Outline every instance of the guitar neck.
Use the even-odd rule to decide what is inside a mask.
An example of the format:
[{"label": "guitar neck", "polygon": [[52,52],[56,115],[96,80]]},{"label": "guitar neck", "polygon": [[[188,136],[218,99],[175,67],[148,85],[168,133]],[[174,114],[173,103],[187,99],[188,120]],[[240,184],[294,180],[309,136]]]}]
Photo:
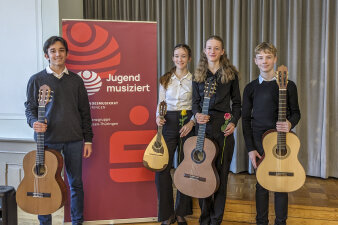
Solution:
[{"label": "guitar neck", "polygon": [[[205,134],[206,128],[206,124],[201,124],[199,125],[197,141],[196,146],[196,150],[202,152],[204,147]],[[210,101],[210,97],[204,97],[202,109],[202,113],[206,115],[208,114],[209,105]]]},{"label": "guitar neck", "polygon": [[[36,165],[44,165],[44,145],[44,133],[40,132],[38,132],[37,135],[37,143],[36,160]],[[43,123],[45,123],[45,106],[39,106],[38,109],[38,122]]]},{"label": "guitar neck", "polygon": [[[285,122],[286,120],[287,101],[287,90],[285,89],[279,89],[279,102],[278,121],[281,122]],[[278,149],[285,149],[286,145],[286,133],[284,132],[278,132],[277,139],[277,143]]]}]

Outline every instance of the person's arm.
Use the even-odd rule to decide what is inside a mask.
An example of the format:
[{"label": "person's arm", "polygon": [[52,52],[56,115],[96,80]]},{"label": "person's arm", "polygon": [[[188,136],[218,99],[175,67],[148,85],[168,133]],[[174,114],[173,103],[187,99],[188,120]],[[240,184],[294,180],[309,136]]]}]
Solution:
[{"label": "person's arm", "polygon": [[30,127],[34,128],[33,124],[38,121],[38,88],[32,76],[28,82],[27,86],[26,95],[27,99],[25,103],[24,102],[25,109],[25,113],[27,121]]},{"label": "person's arm", "polygon": [[81,116],[83,137],[85,144],[84,143],[83,156],[84,158],[88,158],[91,156],[92,152],[92,145],[93,133],[91,124],[92,124],[88,95],[86,89],[82,80],[81,79],[81,83],[79,87],[79,104],[78,108]]},{"label": "person's arm", "polygon": [[287,113],[287,119],[291,124],[291,128],[289,129],[293,129],[298,123],[301,117],[301,115],[298,102],[298,97],[297,88],[294,82],[290,81],[289,81],[287,89],[287,96],[288,100],[287,103],[288,108]]},{"label": "person's arm", "polygon": [[238,77],[236,74],[234,82],[233,80],[232,82],[230,94],[232,105],[231,107],[232,111],[232,113],[231,111],[232,116],[231,120],[224,131],[224,136],[227,136],[233,133],[241,116],[241,99],[239,87]]},{"label": "person's arm", "polygon": [[243,134],[248,153],[249,157],[250,160],[255,170],[257,167],[257,158],[261,159],[262,156],[258,153],[257,149],[255,146],[254,142],[252,124],[251,126],[252,120],[252,112],[253,104],[252,91],[253,93],[252,85],[247,85],[244,90],[243,95],[242,116],[242,126]]},{"label": "person's arm", "polygon": [[248,152],[255,150],[256,150],[256,148],[254,144],[253,131],[251,124],[252,122],[252,110],[253,106],[252,91],[252,85],[247,85],[244,90],[243,95],[242,115],[242,126],[243,134],[245,142],[247,149]]},{"label": "person's arm", "polygon": [[202,102],[202,97],[200,94],[200,92],[199,87],[200,87],[199,83],[195,82],[193,82],[193,88],[192,105],[192,111],[198,124],[204,124],[208,122],[210,117],[209,115],[202,114],[201,111],[202,110],[200,106],[201,100]]},{"label": "person's arm", "polygon": [[232,118],[230,122],[231,123],[233,123],[236,127],[239,119],[240,119],[241,115],[241,98],[239,86],[238,76],[236,75],[234,80],[231,86],[231,93],[230,91],[231,96],[232,106],[231,105],[232,110],[231,115],[232,113]]},{"label": "person's arm", "polygon": [[[201,97],[199,93],[199,86],[197,82],[192,82],[192,111],[193,115],[196,115],[196,113],[200,113],[201,111],[200,103],[201,101]],[[195,117],[196,119],[196,116]]]},{"label": "person's arm", "polygon": [[157,126],[163,126],[165,123],[165,118],[161,119],[159,115],[159,106],[161,102],[166,100],[166,91],[164,87],[160,84],[159,89],[159,97],[157,106],[156,115],[156,122]]}]

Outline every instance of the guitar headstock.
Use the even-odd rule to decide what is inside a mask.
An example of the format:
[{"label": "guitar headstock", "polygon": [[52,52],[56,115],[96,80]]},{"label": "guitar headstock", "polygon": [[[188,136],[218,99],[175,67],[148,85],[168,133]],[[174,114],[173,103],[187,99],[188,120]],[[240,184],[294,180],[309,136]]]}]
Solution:
[{"label": "guitar headstock", "polygon": [[215,93],[216,89],[216,79],[214,77],[210,77],[212,78],[207,79],[205,83],[204,94],[205,97],[209,97],[209,98]]},{"label": "guitar headstock", "polygon": [[161,101],[163,102],[160,102],[159,107],[159,115],[162,117],[164,117],[167,111],[167,105],[165,101]]},{"label": "guitar headstock", "polygon": [[39,106],[46,106],[51,100],[51,90],[49,86],[45,84],[46,85],[42,85],[39,90],[39,94],[38,99]]},{"label": "guitar headstock", "polygon": [[276,72],[276,80],[279,87],[279,89],[285,89],[287,88],[288,78],[288,70],[286,66],[282,65],[280,66],[279,66],[277,71]]}]

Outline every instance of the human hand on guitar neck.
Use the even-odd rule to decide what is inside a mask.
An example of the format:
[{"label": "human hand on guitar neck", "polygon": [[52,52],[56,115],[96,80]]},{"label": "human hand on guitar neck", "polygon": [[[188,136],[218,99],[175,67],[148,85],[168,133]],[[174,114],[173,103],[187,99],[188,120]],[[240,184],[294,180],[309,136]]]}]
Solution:
[{"label": "human hand on guitar neck", "polygon": [[198,124],[206,124],[208,121],[209,123],[210,117],[209,115],[206,115],[202,113],[196,113],[195,117]]},{"label": "human hand on guitar neck", "polygon": [[156,117],[156,122],[157,126],[163,126],[165,123],[166,121],[163,117],[163,119],[159,116]]},{"label": "human hand on guitar neck", "polygon": [[279,122],[279,120],[276,124],[276,130],[279,132],[284,132],[286,133],[290,131],[291,127],[291,123],[287,120],[284,122]]},{"label": "human hand on guitar neck", "polygon": [[[276,124],[276,130],[279,132],[284,132],[286,133],[290,131],[291,127],[291,123],[287,120],[284,122],[279,122],[279,120]],[[256,159],[258,158],[260,159],[263,157],[256,151],[258,150],[253,150],[248,153],[249,155],[250,160],[255,170],[256,168],[257,170],[257,163]]]},{"label": "human hand on guitar neck", "polygon": [[37,121],[33,123],[33,130],[38,133],[42,133],[46,132],[47,128],[47,120],[45,120],[45,123],[42,123]]}]

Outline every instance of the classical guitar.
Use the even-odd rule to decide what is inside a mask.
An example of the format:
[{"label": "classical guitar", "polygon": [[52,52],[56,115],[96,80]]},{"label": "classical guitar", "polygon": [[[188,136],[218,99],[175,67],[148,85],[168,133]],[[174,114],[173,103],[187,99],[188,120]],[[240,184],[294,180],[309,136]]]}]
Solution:
[{"label": "classical guitar", "polygon": [[[151,141],[147,147],[144,153],[143,159],[143,163],[145,167],[153,171],[161,171],[165,169],[167,167],[169,159],[169,155],[167,146],[164,139],[162,135],[162,132],[163,126],[158,126],[158,130],[157,133]],[[163,119],[166,113],[167,109],[167,105],[165,101],[162,101],[159,105],[159,115],[161,119]]]},{"label": "classical guitar", "polygon": [[[206,124],[199,124],[198,135],[188,138],[185,142],[183,147],[184,151],[184,159],[174,173],[174,184],[180,192],[186,195],[197,198],[205,198],[210,196],[218,189],[219,183],[219,177],[214,165],[215,157],[217,153],[217,149],[214,143],[209,139],[205,137]],[[204,92],[204,97],[202,109],[202,113],[207,115],[208,113],[210,98],[215,93],[216,83],[215,79],[207,79]]]},{"label": "classical guitar", "polygon": [[[264,158],[257,168],[256,175],[258,183],[268,190],[276,192],[291,192],[296,190],[303,186],[306,178],[305,172],[297,157],[299,150],[300,142],[297,136],[292,132],[284,133],[286,132],[278,132],[275,130],[268,130],[263,136],[263,140],[262,142],[264,150]],[[284,122],[286,121],[287,105],[287,94],[288,72],[286,66],[280,66],[276,73],[277,83],[279,87],[279,100],[278,121]]]},{"label": "classical guitar", "polygon": [[[44,141],[44,133],[37,133],[37,149],[26,154],[23,160],[24,177],[17,189],[16,200],[19,207],[25,212],[33,214],[45,215],[53,213],[63,206],[66,199],[67,190],[64,182],[61,176],[61,172],[63,165],[63,159],[61,154],[57,151],[49,149],[45,150]],[[38,122],[45,123],[45,107],[50,100],[51,90],[47,85],[42,85],[39,90]]]}]

